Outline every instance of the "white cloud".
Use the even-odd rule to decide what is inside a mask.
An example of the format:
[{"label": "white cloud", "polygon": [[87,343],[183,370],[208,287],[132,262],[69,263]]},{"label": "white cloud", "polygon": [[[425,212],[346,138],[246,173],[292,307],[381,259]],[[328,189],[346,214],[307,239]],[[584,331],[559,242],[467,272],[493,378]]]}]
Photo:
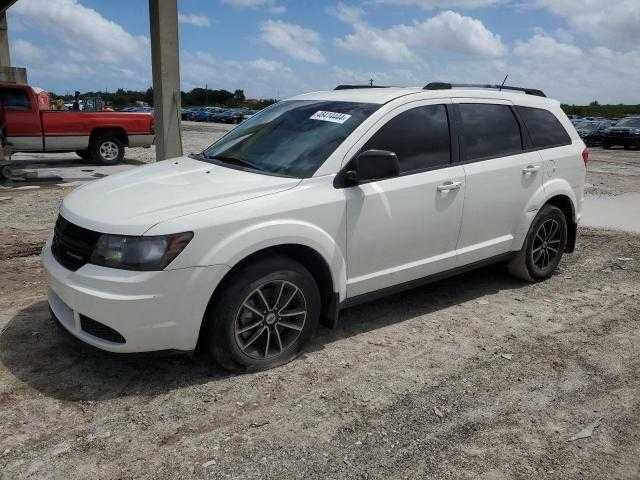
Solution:
[{"label": "white cloud", "polygon": [[49,88],[54,84],[70,90],[78,88],[101,89],[108,85],[136,88],[146,88],[150,82],[150,45],[147,37],[132,35],[117,23],[107,19],[95,10],[84,6],[76,0],[20,0],[9,11],[10,16],[18,22],[29,26],[28,30],[39,30],[41,38],[36,45],[26,40],[13,41],[14,64],[29,66],[29,78],[36,84]]},{"label": "white cloud", "polygon": [[211,24],[210,18],[205,15],[195,14],[191,14],[179,12],[178,17],[180,23],[185,24],[189,24],[198,27],[209,27]]},{"label": "white cloud", "polygon": [[510,66],[513,79],[532,87],[541,88],[554,97],[566,102],[585,102],[596,99],[602,103],[632,102],[637,104],[637,80],[640,76],[640,48],[632,51],[614,51],[604,47],[581,48],[572,44],[564,43],[546,34],[538,33],[526,41],[517,42],[513,50],[515,58]]},{"label": "white cloud", "polygon": [[182,89],[187,90],[197,87],[202,87],[206,84],[211,88],[224,88],[230,90],[243,89],[248,96],[268,98],[275,98],[284,94],[299,92],[301,88],[301,82],[288,66],[276,61],[262,58],[249,61],[224,60],[216,57],[207,52],[199,51],[195,52],[181,51],[181,67]]},{"label": "white cloud", "polygon": [[326,60],[319,47],[321,42],[320,35],[313,30],[305,28],[295,24],[288,23],[281,21],[268,20],[267,22],[263,23],[261,28],[262,38],[266,43],[295,59],[311,63],[325,63]]},{"label": "white cloud", "polygon": [[505,0],[377,0],[377,3],[382,4],[404,6],[413,6],[422,8],[426,10],[439,9],[450,9],[454,8],[465,9],[470,9],[494,6],[495,5],[503,2]]},{"label": "white cloud", "polygon": [[439,49],[472,56],[499,57],[505,54],[507,50],[499,36],[488,30],[480,20],[450,11],[445,11],[422,22],[417,22],[411,25],[396,25],[384,30],[374,28],[361,21],[353,23],[354,33],[335,41],[338,46],[347,50],[393,63],[404,63],[415,62],[424,56],[430,57]]},{"label": "white cloud", "polygon": [[417,56],[405,41],[394,36],[390,30],[384,30],[376,29],[364,23],[357,23],[353,25],[354,32],[342,38],[336,39],[336,46],[352,52],[390,63],[408,63],[420,61]]},{"label": "white cloud", "polygon": [[354,23],[360,21],[364,14],[364,11],[359,7],[349,5],[339,2],[336,6],[327,8],[327,11],[338,18],[342,21],[348,23]]},{"label": "white cloud", "polygon": [[148,37],[142,36],[135,36],[126,31],[121,25],[107,19],[95,10],[82,5],[76,0],[21,0],[13,6],[11,12],[23,18],[25,22],[38,27],[48,35],[65,44],[67,48],[86,52],[95,62],[116,63],[123,61],[130,62],[146,58],[149,47]]},{"label": "white cloud", "polygon": [[45,57],[45,53],[41,48],[30,42],[22,39],[17,39],[11,43],[12,56],[18,59],[19,63],[28,65],[42,61]]},{"label": "white cloud", "polygon": [[552,60],[561,58],[566,60],[583,56],[584,52],[580,48],[570,44],[560,42],[552,37],[542,33],[538,33],[527,41],[517,41],[513,51],[514,55],[524,58],[548,59]]},{"label": "white cloud", "polygon": [[258,71],[267,72],[271,73],[274,72],[291,72],[291,69],[281,63],[276,61],[260,58],[249,62],[249,66],[254,69]]},{"label": "white cloud", "polygon": [[588,33],[597,39],[614,45],[634,47],[640,42],[640,0],[536,0],[536,4],[548,10],[554,14],[564,17],[571,26],[576,30]]},{"label": "white cloud", "polygon": [[265,8],[271,13],[276,14],[280,14],[286,12],[286,7],[277,3],[275,0],[221,0],[222,3],[238,8]]}]

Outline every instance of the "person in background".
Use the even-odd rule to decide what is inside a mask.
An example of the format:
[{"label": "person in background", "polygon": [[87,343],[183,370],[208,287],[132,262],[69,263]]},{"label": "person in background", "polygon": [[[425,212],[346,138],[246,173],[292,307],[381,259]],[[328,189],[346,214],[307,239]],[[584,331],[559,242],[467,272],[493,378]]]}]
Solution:
[{"label": "person in background", "polygon": [[79,99],[80,93],[79,91],[75,91],[75,96],[72,108],[73,111],[80,111],[80,106]]}]

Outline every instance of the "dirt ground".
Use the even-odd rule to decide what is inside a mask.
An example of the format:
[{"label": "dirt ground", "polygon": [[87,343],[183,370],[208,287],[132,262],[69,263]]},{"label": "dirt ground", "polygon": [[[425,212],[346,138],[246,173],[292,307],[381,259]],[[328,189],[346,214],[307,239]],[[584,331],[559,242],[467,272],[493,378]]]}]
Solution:
[{"label": "dirt ground", "polygon": [[[284,479],[534,479],[640,479],[640,234],[581,228],[576,254],[566,256],[553,279],[533,286],[512,279],[502,266],[491,267],[344,311],[337,330],[322,329],[300,359],[271,371],[237,376],[227,374],[203,358],[174,354],[114,355],[88,347],[57,328],[48,317],[45,282],[37,255],[55,220],[57,204],[70,188],[42,182],[39,189],[17,191],[18,183],[0,188],[0,227],[0,479],[44,478],[147,479],[199,478]],[[640,192],[640,152],[592,150],[587,192],[609,195]],[[220,133],[189,124],[184,131],[185,150],[202,148]],[[153,151],[128,152],[130,167],[151,160]],[[70,168],[68,158],[60,158],[62,168]],[[591,436],[571,441],[580,432]]]}]

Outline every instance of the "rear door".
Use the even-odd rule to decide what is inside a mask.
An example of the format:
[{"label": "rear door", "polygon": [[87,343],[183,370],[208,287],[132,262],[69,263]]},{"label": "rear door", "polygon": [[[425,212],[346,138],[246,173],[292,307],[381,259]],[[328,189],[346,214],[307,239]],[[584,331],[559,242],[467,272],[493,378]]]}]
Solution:
[{"label": "rear door", "polygon": [[461,148],[461,158],[466,174],[466,185],[461,234],[458,246],[458,265],[466,265],[511,251],[516,236],[523,234],[517,230],[531,198],[542,186],[543,165],[538,152],[524,150],[524,135],[518,119],[510,102],[500,100],[456,99],[457,122]]},{"label": "rear door", "polygon": [[4,108],[5,112],[7,141],[16,151],[41,151],[43,148],[42,130],[38,107],[28,93],[30,92],[26,88],[16,87],[4,86],[0,88],[0,103]]},{"label": "rear door", "polygon": [[450,112],[444,101],[413,102],[389,112],[371,132],[354,146],[348,155],[349,159],[361,151],[373,149],[393,151],[398,156],[401,172],[400,176],[344,189],[347,205],[347,296],[351,297],[410,281],[452,268],[455,263],[455,250],[461,222],[464,192],[464,167],[453,165],[450,131]]}]

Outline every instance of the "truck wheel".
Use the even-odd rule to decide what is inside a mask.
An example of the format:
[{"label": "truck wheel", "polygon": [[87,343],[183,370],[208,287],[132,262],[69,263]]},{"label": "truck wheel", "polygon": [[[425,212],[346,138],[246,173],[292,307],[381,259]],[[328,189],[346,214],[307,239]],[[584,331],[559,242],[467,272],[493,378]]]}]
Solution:
[{"label": "truck wheel", "polygon": [[287,363],[298,356],[304,344],[315,332],[320,316],[320,294],[314,278],[304,266],[288,257],[274,256],[256,262],[238,271],[228,280],[207,314],[207,326],[202,340],[219,365],[228,370],[242,372],[266,369]]},{"label": "truck wheel", "polygon": [[545,205],[539,212],[531,225],[523,246],[509,264],[509,270],[511,274],[523,280],[532,282],[544,280],[552,276],[559,263],[566,248],[568,233],[567,221],[561,209],[552,205]]},{"label": "truck wheel", "polygon": [[114,165],[123,161],[124,157],[124,147],[121,141],[117,137],[110,135],[97,137],[92,143],[90,148],[93,159],[96,161],[106,165]]},{"label": "truck wheel", "polygon": [[85,161],[89,161],[92,160],[92,155],[89,149],[85,150],[79,150],[75,152],[79,157]]},{"label": "truck wheel", "polygon": [[605,140],[602,144],[603,149],[609,149],[611,148],[611,144],[606,141]]}]

